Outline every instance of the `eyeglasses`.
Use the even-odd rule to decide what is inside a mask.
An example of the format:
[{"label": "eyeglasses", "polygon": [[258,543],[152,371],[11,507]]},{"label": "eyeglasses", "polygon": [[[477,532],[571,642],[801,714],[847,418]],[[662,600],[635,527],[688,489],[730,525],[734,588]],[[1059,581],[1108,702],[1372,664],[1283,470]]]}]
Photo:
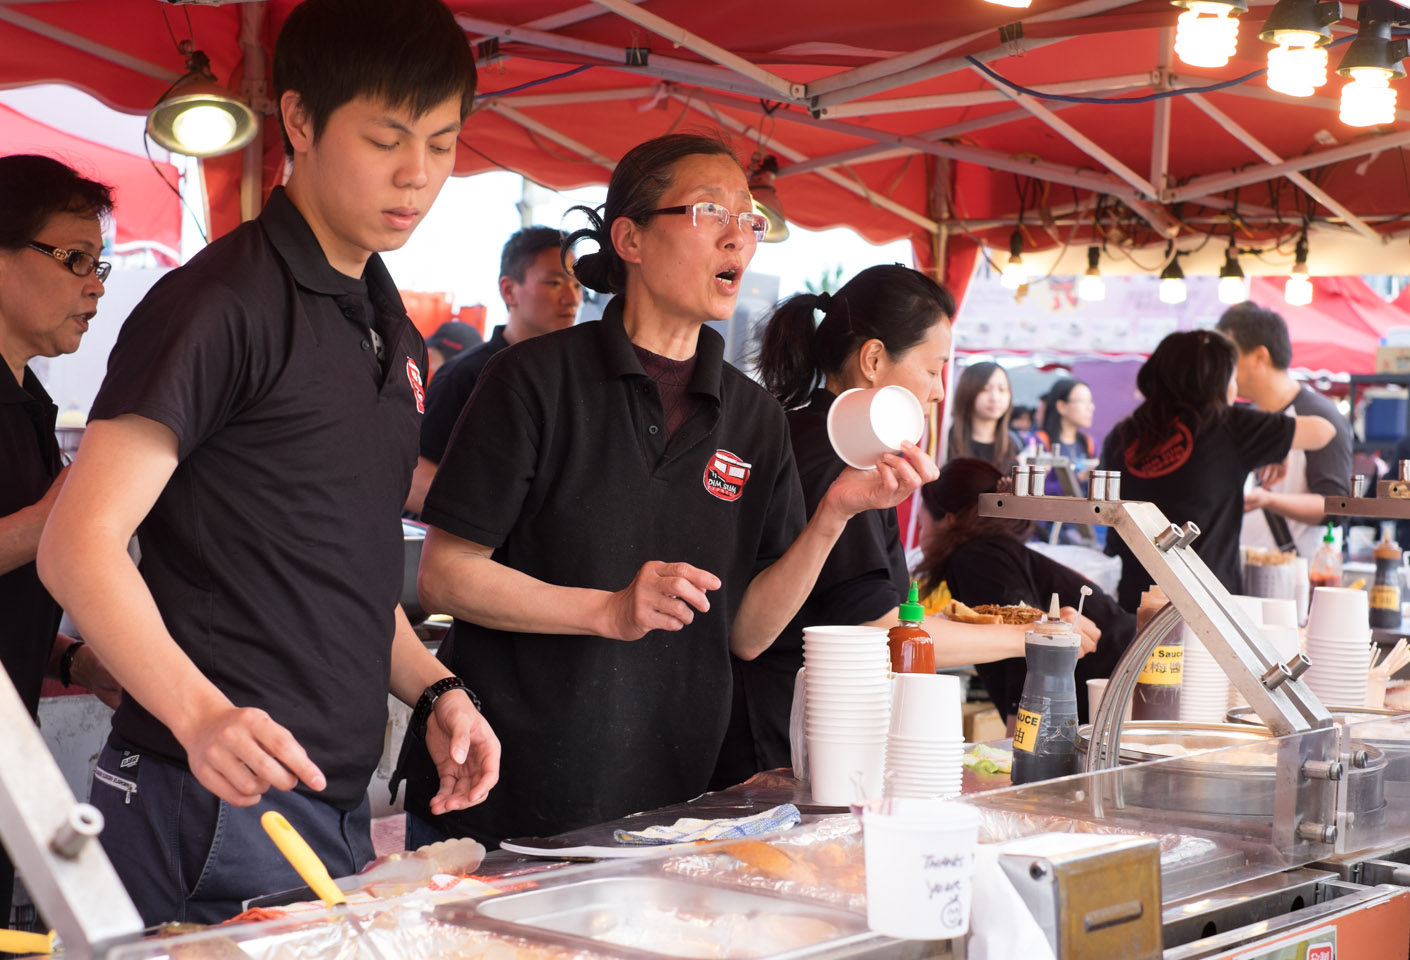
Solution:
[{"label": "eyeglasses", "polygon": [[101,261],[86,252],[75,249],[62,249],[36,241],[30,241],[25,245],[63,263],[76,276],[85,277],[96,272],[97,279],[101,282],[105,281],[111,272],[112,264],[107,261]]},{"label": "eyeglasses", "polygon": [[762,241],[768,226],[767,218],[761,214],[751,211],[734,214],[724,207],[711,201],[700,201],[693,204],[668,207],[654,210],[652,214],[682,214],[689,213],[695,226],[716,226],[722,228],[727,227],[731,219],[736,220],[740,229],[756,242]]}]

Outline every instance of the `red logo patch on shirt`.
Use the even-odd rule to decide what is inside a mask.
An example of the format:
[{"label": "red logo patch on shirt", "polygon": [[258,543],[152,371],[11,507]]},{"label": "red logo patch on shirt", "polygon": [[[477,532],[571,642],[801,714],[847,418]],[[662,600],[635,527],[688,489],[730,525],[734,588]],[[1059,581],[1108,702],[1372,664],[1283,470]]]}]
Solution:
[{"label": "red logo patch on shirt", "polygon": [[425,394],[420,370],[414,360],[408,357],[406,366],[408,379],[414,396],[418,413],[424,414],[425,410],[424,405]]},{"label": "red logo patch on shirt", "polygon": [[751,473],[752,465],[727,450],[719,449],[708,459],[703,479],[703,484],[707,492],[719,499],[729,502],[739,499]]},{"label": "red logo patch on shirt", "polygon": [[1157,478],[1173,473],[1188,462],[1193,452],[1194,440],[1192,433],[1183,423],[1175,421],[1171,435],[1147,453],[1139,461],[1135,457],[1136,443],[1129,444],[1124,455],[1127,470],[1135,476],[1145,479]]}]

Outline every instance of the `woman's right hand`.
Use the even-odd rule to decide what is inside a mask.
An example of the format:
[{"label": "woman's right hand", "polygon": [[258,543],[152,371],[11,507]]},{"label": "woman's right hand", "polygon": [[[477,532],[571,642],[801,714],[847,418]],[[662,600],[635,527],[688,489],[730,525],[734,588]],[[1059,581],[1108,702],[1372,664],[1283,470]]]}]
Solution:
[{"label": "woman's right hand", "polygon": [[706,612],[711,608],[705,591],[720,589],[721,581],[715,575],[686,563],[673,563],[650,561],[643,565],[627,587],[609,596],[605,613],[607,626],[601,635],[624,641],[636,641],[652,630],[679,631],[694,620],[695,611]]}]

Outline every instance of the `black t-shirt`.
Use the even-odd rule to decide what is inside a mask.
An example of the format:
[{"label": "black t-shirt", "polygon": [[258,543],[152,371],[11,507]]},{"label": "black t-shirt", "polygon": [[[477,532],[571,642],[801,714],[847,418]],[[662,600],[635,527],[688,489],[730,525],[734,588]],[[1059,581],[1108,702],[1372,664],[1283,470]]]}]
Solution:
[{"label": "black t-shirt", "polygon": [[[550,584],[617,591],[627,586],[645,561],[685,561],[719,576],[723,587],[709,595],[711,607],[680,632],[655,631],[632,643],[596,637],[513,633],[458,620],[440,657],[481,696],[484,714],[504,745],[500,781],[482,805],[434,820],[445,830],[495,842],[506,837],[551,834],[690,799],[705,789],[719,750],[730,708],[729,630],[750,580],[791,546],[804,524],[803,504],[783,411],[763,389],[723,360],[723,338],[706,327],[699,334],[696,369],[688,389],[703,400],[698,412],[667,442],[660,394],[641,366],[623,327],[621,297],[610,302],[602,319],[514,344],[489,363],[441,461],[422,516],[427,523],[493,549],[494,560]],[[438,783],[423,748],[407,754],[407,810],[425,816]]]},{"label": "black t-shirt", "polygon": [[[896,509],[863,511],[850,519],[820,571],[816,584],[793,620],[770,647],[750,662],[732,658],[736,686],[731,727],[713,781],[716,786],[730,786],[761,770],[791,765],[789,725],[796,674],[802,665],[803,627],[832,624],[853,625],[883,617],[904,599],[909,583]],[[807,512],[810,517],[833,482],[845,468],[827,436],[826,417],[836,395],[822,388],[815,390],[808,406],[787,414],[793,450],[797,463]]]},{"label": "black t-shirt", "polygon": [[[1088,723],[1085,680],[1108,677],[1135,634],[1135,615],[1121,609],[1113,598],[1075,571],[1024,546],[1014,538],[999,535],[976,538],[956,549],[947,562],[942,576],[955,598],[969,605],[1024,603],[1047,610],[1053,592],[1058,593],[1061,604],[1076,607],[1080,599],[1080,588],[1085,585],[1094,590],[1083,606],[1083,613],[1103,631],[1096,650],[1079,659],[1075,672],[1079,721]],[[995,704],[1005,719],[1016,711],[1026,677],[1026,664],[1022,656],[974,666]]]},{"label": "black t-shirt", "polygon": [[[1202,530],[1192,547],[1229,592],[1239,594],[1238,545],[1243,516],[1243,485],[1248,472],[1283,459],[1290,450],[1296,423],[1295,418],[1242,407],[1229,407],[1196,436],[1182,423],[1174,423],[1167,438],[1139,462],[1134,462],[1134,439],[1131,420],[1122,420],[1104,440],[1101,468],[1122,470],[1122,499],[1154,502],[1172,523],[1182,525],[1191,520]],[[1124,610],[1135,611],[1142,592],[1152,584],[1151,578],[1117,535],[1107,537],[1106,553],[1123,557],[1123,570],[1117,597]]]},{"label": "black t-shirt", "polygon": [[455,426],[481,374],[491,358],[507,346],[503,325],[494,330],[490,339],[465,350],[449,360],[437,370],[426,390],[426,409],[420,430],[420,455],[439,465]]},{"label": "black t-shirt", "polygon": [[[257,220],[242,225],[157,282],[122,327],[91,415],[94,420],[135,413],[168,426],[178,437],[180,463],[139,530],[143,574],[169,631],[204,674],[237,705],[260,707],[292,732],[328,778],[325,801],[348,810],[360,803],[383,748],[395,607],[400,597],[404,547],[399,517],[415,464],[425,350],[379,257],[368,260],[364,281],[343,276],[328,263],[310,228],[280,188]],[[168,730],[129,697],[114,718],[113,743],[184,763],[184,752]],[[384,341],[384,364],[375,357],[370,329],[376,329]]]},{"label": "black t-shirt", "polygon": [[[25,366],[23,384],[16,382],[0,356],[0,517],[8,516],[41,500],[61,468],[61,452],[55,436],[57,408],[32,371]],[[0,660],[32,716],[36,716],[44,674],[61,618],[60,609],[39,580],[33,561],[0,576]]]},{"label": "black t-shirt", "polygon": [[969,452],[962,452],[956,449],[950,449],[947,459],[951,460],[961,457],[969,457],[984,460],[993,464],[1006,474],[1010,468],[1017,463],[1017,458],[1024,448],[1024,443],[1017,433],[1010,431],[1009,436],[1011,451],[1010,455],[1001,462],[995,458],[996,442],[981,442],[971,440]]}]

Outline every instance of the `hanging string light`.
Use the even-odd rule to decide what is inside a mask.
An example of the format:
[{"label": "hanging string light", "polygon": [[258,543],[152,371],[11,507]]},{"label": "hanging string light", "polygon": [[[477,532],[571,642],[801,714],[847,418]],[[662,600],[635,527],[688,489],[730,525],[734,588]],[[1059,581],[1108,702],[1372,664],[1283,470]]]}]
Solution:
[{"label": "hanging string light", "polygon": [[1228,305],[1244,302],[1248,297],[1248,290],[1246,278],[1237,258],[1237,247],[1231,242],[1226,252],[1226,262],[1220,270],[1218,288],[1218,298],[1221,303]]},{"label": "hanging string light", "polygon": [[1077,297],[1084,302],[1099,302],[1105,299],[1106,291],[1105,284],[1099,269],[1100,250],[1099,246],[1089,246],[1087,251],[1088,267],[1084,276],[1080,278],[1077,287]]},{"label": "hanging string light", "polygon": [[1295,249],[1295,263],[1285,284],[1284,293],[1285,302],[1292,306],[1307,306],[1313,301],[1313,289],[1307,265],[1308,245],[1305,227]]},{"label": "hanging string light", "polygon": [[1180,60],[1190,66],[1216,68],[1225,66],[1237,50],[1238,21],[1237,15],[1247,11],[1247,0],[1171,0],[1175,5],[1187,8],[1178,18],[1174,49]]},{"label": "hanging string light", "polygon": [[1338,74],[1351,79],[1341,90],[1340,119],[1349,126],[1361,127],[1392,123],[1396,115],[1396,89],[1389,84],[1392,79],[1403,79],[1407,74],[1401,62],[1407,55],[1406,40],[1391,40],[1391,32],[1394,13],[1388,0],[1365,0],[1359,7],[1357,36],[1348,47],[1337,69]]},{"label": "hanging string light", "polygon": [[1027,283],[1029,278],[1027,269],[1023,263],[1021,255],[1022,247],[1022,240],[1021,231],[1016,228],[1011,234],[1009,242],[1009,259],[1001,271],[1000,282],[1005,288],[1016,290]]},{"label": "hanging string light", "polygon": [[1325,46],[1331,42],[1330,24],[1341,18],[1340,2],[1319,2],[1315,0],[1279,0],[1265,22],[1259,38],[1276,46],[1268,54],[1267,83],[1270,89],[1293,97],[1307,97],[1326,83],[1328,58]]},{"label": "hanging string light", "polygon": [[1160,275],[1160,281],[1158,295],[1162,303],[1173,305],[1185,302],[1187,294],[1185,278],[1178,259],[1178,252],[1172,252],[1173,244],[1167,247],[1167,254],[1172,258]]}]

